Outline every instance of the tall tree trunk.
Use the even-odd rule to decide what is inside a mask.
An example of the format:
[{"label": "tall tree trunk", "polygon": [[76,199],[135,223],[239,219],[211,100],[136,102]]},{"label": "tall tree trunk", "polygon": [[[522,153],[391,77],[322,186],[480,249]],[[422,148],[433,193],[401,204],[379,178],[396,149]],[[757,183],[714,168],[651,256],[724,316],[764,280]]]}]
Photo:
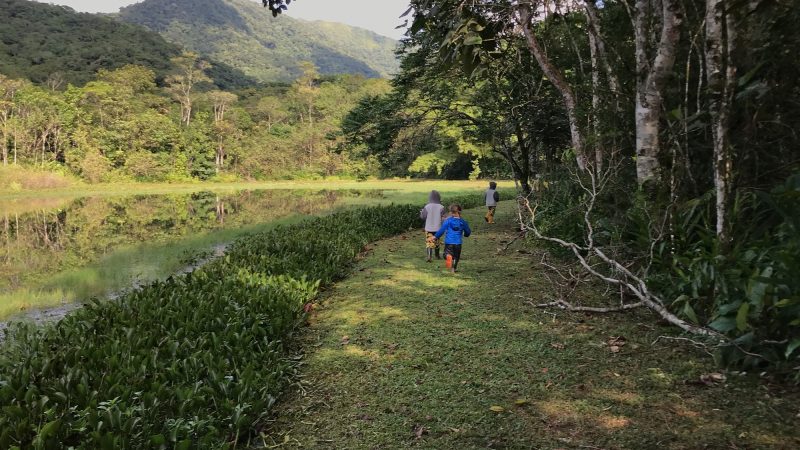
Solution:
[{"label": "tall tree trunk", "polygon": [[13,165],[17,166],[17,160],[18,146],[17,139],[18,141],[17,134],[17,130],[15,126],[14,128],[13,141]]},{"label": "tall tree trunk", "polygon": [[187,95],[185,99],[185,115],[184,120],[187,127],[190,125],[191,116],[192,112],[192,103],[191,98]]},{"label": "tall tree trunk", "polygon": [[508,162],[512,170],[515,181],[519,186],[525,196],[529,195],[531,192],[531,188],[529,178],[525,173],[529,171],[523,169],[516,160],[513,155],[513,153],[504,143],[501,151],[495,150],[498,153],[502,155],[504,159]]},{"label": "tall tree trunk", "polygon": [[605,47],[605,43],[602,37],[602,31],[599,19],[597,15],[597,10],[595,0],[584,0],[584,4],[587,20],[589,36],[594,37],[598,60],[602,63],[606,75],[610,90],[613,94],[615,98],[615,109],[619,112],[619,101],[618,97],[621,93],[621,86],[618,78],[612,67]]},{"label": "tall tree trunk", "polygon": [[640,184],[658,179],[660,170],[660,121],[663,99],[662,95],[676,59],[676,46],[679,40],[681,19],[679,14],[680,6],[677,0],[661,0],[662,11],[655,11],[655,17],[660,18],[661,28],[660,37],[655,50],[655,59],[651,62],[649,56],[651,29],[650,25],[654,15],[653,0],[636,0],[635,9],[635,48],[637,79],[635,111],[636,135],[636,158],[637,179]]},{"label": "tall tree trunk", "polygon": [[6,166],[8,165],[8,139],[9,135],[8,131],[9,111],[4,111],[2,114],[2,134],[0,137],[0,147],[2,150],[2,155],[3,165]]},{"label": "tall tree trunk", "polygon": [[597,174],[603,173],[604,152],[599,123],[600,110],[601,106],[599,88],[600,81],[599,77],[598,56],[598,49],[597,38],[592,32],[588,32],[591,62],[592,76],[592,113],[591,122],[593,137],[593,144],[595,148],[595,165],[594,169]]},{"label": "tall tree trunk", "polygon": [[575,151],[578,167],[582,170],[586,170],[585,140],[580,127],[577,109],[577,100],[574,92],[561,71],[556,67],[545,53],[531,27],[532,14],[528,4],[520,4],[517,8],[518,18],[529,49],[544,73],[561,95],[568,116],[572,145]]},{"label": "tall tree trunk", "polygon": [[729,133],[730,112],[735,84],[736,68],[731,59],[735,35],[735,27],[732,16],[727,9],[729,3],[724,0],[707,0],[705,20],[706,29],[705,60],[707,71],[707,89],[709,97],[709,109],[712,120],[714,163],[714,181],[716,197],[716,232],[719,240],[724,246],[729,240],[728,207],[731,188],[732,161],[730,148]]},{"label": "tall tree trunk", "polygon": [[519,164],[520,176],[520,181],[526,194],[530,192],[530,182],[531,176],[530,159],[530,149],[529,144],[525,136],[521,126],[518,122],[515,126],[515,133],[517,136],[518,145],[520,150],[521,160]]}]

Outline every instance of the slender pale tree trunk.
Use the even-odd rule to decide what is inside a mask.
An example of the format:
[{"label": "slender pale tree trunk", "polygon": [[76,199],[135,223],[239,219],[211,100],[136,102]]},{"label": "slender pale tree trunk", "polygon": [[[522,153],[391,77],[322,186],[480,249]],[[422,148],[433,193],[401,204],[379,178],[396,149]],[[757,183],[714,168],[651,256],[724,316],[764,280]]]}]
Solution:
[{"label": "slender pale tree trunk", "polygon": [[730,113],[735,85],[736,68],[731,59],[735,35],[735,25],[731,14],[727,10],[729,3],[725,0],[707,0],[705,20],[706,41],[705,46],[705,58],[709,109],[712,120],[714,163],[714,179],[716,198],[716,231],[718,238],[723,245],[729,241],[728,207],[731,188],[732,162],[729,135]]},{"label": "slender pale tree trunk", "polygon": [[[635,111],[636,135],[636,158],[637,179],[640,184],[658,179],[660,170],[660,122],[663,99],[662,95],[676,59],[676,46],[679,40],[681,19],[679,14],[680,8],[678,0],[664,0],[660,1],[661,11],[654,7],[653,0],[636,0],[634,21],[637,80]],[[650,47],[651,22],[654,17],[660,19],[661,27],[660,37],[655,48],[655,58],[652,62],[648,56]]]},{"label": "slender pale tree trunk", "polygon": [[595,148],[595,165],[594,169],[597,174],[602,173],[604,161],[604,150],[599,123],[599,118],[601,106],[600,93],[600,76],[598,64],[598,58],[597,37],[591,32],[588,32],[592,74],[592,113],[591,122],[593,137],[593,144]]},{"label": "slender pale tree trunk", "polygon": [[586,170],[585,140],[580,127],[577,109],[577,97],[561,71],[557,68],[545,53],[531,27],[532,14],[528,4],[520,4],[517,8],[518,19],[526,40],[529,49],[544,73],[561,95],[567,114],[570,128],[571,140],[576,156],[578,167],[582,170]]},{"label": "slender pale tree trunk", "polygon": [[606,77],[606,81],[613,101],[613,112],[619,117],[622,113],[620,105],[621,86],[618,78],[612,67],[603,37],[602,31],[595,0],[584,0],[583,4],[587,23],[587,30],[592,58],[592,77],[593,95],[592,100],[594,119],[592,124],[596,142],[595,155],[596,173],[601,173],[604,167],[604,160],[609,157],[613,158],[617,152],[616,139],[612,143],[610,154],[605,146],[606,142],[602,138],[599,123],[599,116],[603,103],[600,93],[600,84],[601,67]]},{"label": "slender pale tree trunk", "polygon": [[190,124],[191,117],[192,113],[192,103],[191,99],[190,94],[187,93],[184,100],[184,121],[187,128]]},{"label": "slender pale tree trunk", "polygon": [[8,151],[9,153],[8,140],[9,135],[8,128],[9,130],[8,124],[10,113],[9,111],[2,111],[2,134],[0,137],[0,147],[2,150],[2,155],[3,165],[6,166],[8,165]]},{"label": "slender pale tree trunk", "polygon": [[13,143],[13,165],[17,165],[18,144],[17,141],[18,140],[17,135],[17,130],[15,126],[14,130]]},{"label": "slender pale tree trunk", "polygon": [[602,31],[599,19],[597,13],[596,5],[594,0],[585,0],[584,2],[590,39],[594,37],[598,60],[603,66],[609,87],[615,98],[615,109],[619,111],[618,97],[621,92],[620,83],[618,78],[612,67],[605,47],[605,43],[602,37]]}]

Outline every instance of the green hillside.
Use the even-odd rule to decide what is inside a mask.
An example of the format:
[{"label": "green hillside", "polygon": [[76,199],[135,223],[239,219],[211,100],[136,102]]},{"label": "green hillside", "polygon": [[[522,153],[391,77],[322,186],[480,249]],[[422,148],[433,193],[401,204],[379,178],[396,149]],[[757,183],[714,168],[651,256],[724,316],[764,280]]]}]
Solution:
[{"label": "green hillside", "polygon": [[[43,83],[56,73],[61,81],[81,85],[93,79],[98,69],[114,69],[129,64],[141,65],[153,69],[160,77],[172,69],[170,59],[180,54],[180,48],[176,45],[169,43],[159,35],[136,25],[121,23],[108,17],[76,12],[72,8],[22,0],[2,0],[0,5],[0,73],[13,78],[25,78],[37,83]],[[251,85],[255,82],[241,72],[221,63],[211,62],[213,66],[209,73],[219,87],[232,88]]]},{"label": "green hillside", "polygon": [[275,20],[259,3],[248,0],[147,0],[122,9],[117,16],[122,21],[142,25],[160,33],[166,40],[228,64],[261,81],[269,82],[294,80],[300,73],[298,61],[308,60],[314,62],[323,74],[353,73],[371,77],[386,77],[395,72],[398,66],[394,53],[397,42],[369,31],[340,24],[299,20],[284,15]]}]

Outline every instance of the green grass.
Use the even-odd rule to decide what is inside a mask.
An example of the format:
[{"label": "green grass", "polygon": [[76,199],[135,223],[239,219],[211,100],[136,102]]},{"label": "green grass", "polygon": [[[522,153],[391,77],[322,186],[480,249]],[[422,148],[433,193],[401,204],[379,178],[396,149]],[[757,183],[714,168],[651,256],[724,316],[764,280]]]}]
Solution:
[{"label": "green grass", "polygon": [[[154,194],[187,193],[201,191],[224,192],[247,190],[279,189],[378,190],[423,193],[434,189],[454,191],[473,189],[485,189],[487,181],[402,180],[404,179],[356,181],[331,179],[327,180],[253,182],[228,182],[164,183],[126,183],[88,184],[77,182],[69,185],[52,188],[14,190],[0,184],[0,201],[46,197],[51,198],[74,198],[88,196],[123,196],[139,194]],[[499,182],[500,189],[513,189],[513,182]]]},{"label": "green grass", "polygon": [[[486,448],[634,448],[798,448],[800,442],[797,424],[800,400],[798,391],[755,375],[729,375],[726,383],[707,387],[685,382],[717,370],[705,354],[687,345],[653,343],[659,335],[675,333],[644,311],[626,315],[590,315],[541,310],[528,305],[520,293],[538,303],[554,292],[537,265],[539,255],[518,252],[519,246],[499,255],[496,249],[514,236],[509,202],[500,205],[499,224],[491,228],[481,220],[482,211],[470,211],[465,215],[476,231],[466,242],[460,274],[446,274],[439,263],[425,264],[422,234],[416,231],[372,245],[352,276],[326,292],[312,315],[300,347],[306,352],[298,391],[282,401],[275,421],[263,435],[268,448],[402,448],[457,449]],[[619,354],[610,352],[607,341],[619,335],[627,340]],[[593,305],[600,296],[590,290],[571,300]]]}]

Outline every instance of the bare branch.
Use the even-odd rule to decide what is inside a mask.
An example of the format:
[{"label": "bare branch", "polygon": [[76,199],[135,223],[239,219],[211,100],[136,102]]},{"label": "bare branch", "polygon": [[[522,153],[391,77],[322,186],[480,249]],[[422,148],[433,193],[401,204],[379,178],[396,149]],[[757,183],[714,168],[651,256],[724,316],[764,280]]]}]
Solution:
[{"label": "bare branch", "polygon": [[644,306],[643,302],[639,302],[631,304],[626,304],[620,307],[614,308],[589,307],[579,306],[575,306],[564,300],[557,300],[552,302],[546,303],[536,304],[532,302],[526,302],[533,306],[539,308],[557,307],[561,309],[573,312],[607,313],[617,312],[621,312],[637,308]]}]

